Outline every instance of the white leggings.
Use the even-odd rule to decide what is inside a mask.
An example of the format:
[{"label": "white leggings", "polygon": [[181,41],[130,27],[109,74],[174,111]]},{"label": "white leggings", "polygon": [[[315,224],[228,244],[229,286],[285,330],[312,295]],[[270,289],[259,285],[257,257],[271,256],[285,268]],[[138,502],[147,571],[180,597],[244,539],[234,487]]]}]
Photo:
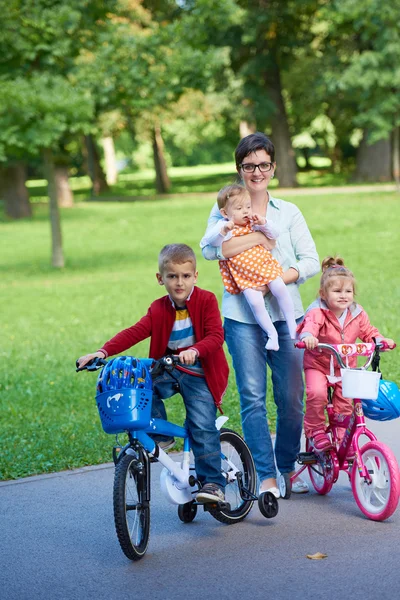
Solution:
[{"label": "white leggings", "polygon": [[[272,350],[279,349],[277,332],[266,309],[262,292],[252,289],[245,289],[243,293],[250,307],[257,322],[260,326],[267,334],[269,339],[266,348]],[[295,339],[297,326],[295,318],[294,306],[290,295],[281,277],[279,277],[269,283],[268,286],[272,294],[277,298],[279,306],[283,313],[288,326],[291,338]]]}]

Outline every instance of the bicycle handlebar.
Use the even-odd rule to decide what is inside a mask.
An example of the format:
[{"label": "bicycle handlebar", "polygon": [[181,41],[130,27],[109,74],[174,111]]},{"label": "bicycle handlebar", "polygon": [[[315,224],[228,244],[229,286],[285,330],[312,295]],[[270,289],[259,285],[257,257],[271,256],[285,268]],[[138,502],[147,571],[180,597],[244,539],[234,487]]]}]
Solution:
[{"label": "bicycle handlebar", "polygon": [[96,371],[100,369],[107,364],[107,361],[104,359],[96,357],[87,363],[82,367],[79,367],[79,364],[77,359],[76,362],[76,372],[83,371],[83,370],[92,371]]},{"label": "bicycle handlebar", "polygon": [[[371,364],[375,355],[382,351],[386,351],[390,350],[388,344],[383,340],[377,344],[373,343],[366,343],[362,342],[353,344],[335,344],[319,343],[314,349],[328,350],[329,352],[335,356],[341,368],[347,368],[346,364],[343,361],[342,357],[359,356],[368,356],[369,358],[362,369],[367,369]],[[295,341],[295,347],[302,349],[306,348],[304,341]]]},{"label": "bicycle handlebar", "polygon": [[[150,371],[153,375],[155,374],[158,366],[159,371],[163,368],[167,370],[173,369],[175,365],[179,363],[179,357],[176,355],[168,355],[154,361]],[[82,367],[79,367],[78,359],[76,362],[76,373],[84,370],[91,371],[96,371],[100,369],[107,364],[107,361],[104,359],[96,357],[90,361]]]}]

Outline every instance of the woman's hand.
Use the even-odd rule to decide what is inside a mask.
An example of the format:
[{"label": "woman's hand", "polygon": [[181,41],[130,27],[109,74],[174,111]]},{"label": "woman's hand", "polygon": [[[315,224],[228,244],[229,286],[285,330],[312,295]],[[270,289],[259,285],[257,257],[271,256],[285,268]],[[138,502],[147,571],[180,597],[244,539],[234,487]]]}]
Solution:
[{"label": "woman's hand", "polygon": [[270,291],[268,285],[265,285],[261,286],[253,288],[254,289],[257,291],[261,292],[264,295],[262,296],[266,296],[269,292]]},{"label": "woman's hand", "polygon": [[85,366],[88,363],[95,358],[100,358],[104,359],[105,355],[101,350],[97,352],[85,355],[81,357],[77,360],[78,367],[81,368]]},{"label": "woman's hand", "polygon": [[244,251],[252,248],[257,245],[263,245],[268,250],[272,250],[275,246],[275,241],[267,238],[261,231],[255,231],[250,234],[234,237],[227,241],[223,242],[222,247],[222,252],[225,259],[229,259]]}]

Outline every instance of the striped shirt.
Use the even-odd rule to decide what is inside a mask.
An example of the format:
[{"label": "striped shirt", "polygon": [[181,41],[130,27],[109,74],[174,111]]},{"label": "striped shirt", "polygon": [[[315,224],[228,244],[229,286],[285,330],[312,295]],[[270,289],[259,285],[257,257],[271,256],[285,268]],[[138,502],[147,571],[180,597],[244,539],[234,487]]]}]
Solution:
[{"label": "striped shirt", "polygon": [[174,351],[185,348],[185,349],[194,345],[196,341],[192,322],[188,312],[187,308],[176,308],[176,314],[175,321],[173,326],[168,344],[169,348]]},{"label": "striped shirt", "polygon": [[[196,342],[193,325],[188,311],[186,307],[182,308],[177,307],[174,305],[176,312],[175,321],[173,326],[168,344],[168,350],[173,352],[174,354],[178,354],[180,350],[191,348]],[[177,368],[194,375],[200,376],[204,376],[204,372],[200,360],[196,358],[196,362],[192,365],[178,365]]]}]

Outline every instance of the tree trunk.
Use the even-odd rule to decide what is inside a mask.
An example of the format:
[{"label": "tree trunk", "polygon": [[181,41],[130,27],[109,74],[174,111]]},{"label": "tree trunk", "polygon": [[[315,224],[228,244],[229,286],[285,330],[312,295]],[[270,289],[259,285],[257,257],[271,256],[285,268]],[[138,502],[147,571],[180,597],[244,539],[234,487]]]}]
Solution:
[{"label": "tree trunk", "polygon": [[396,185],[398,191],[400,191],[400,127],[396,126],[393,132],[393,157],[392,155],[393,161],[393,175]]},{"label": "tree trunk", "polygon": [[271,137],[275,147],[275,159],[277,163],[276,174],[279,180],[280,187],[297,187],[297,181],[296,177],[297,171],[297,167],[295,154],[290,137],[289,128],[282,92],[281,78],[277,61],[274,66],[264,74],[264,78],[266,86],[266,91],[269,97],[275,105],[275,113],[270,117],[271,127]]},{"label": "tree trunk", "polygon": [[155,181],[157,193],[162,194],[167,193],[170,188],[170,182],[167,171],[166,163],[164,155],[164,145],[161,133],[161,129],[157,124],[153,128],[152,134],[153,156],[156,175],[156,179]]},{"label": "tree trunk", "polygon": [[72,207],[74,203],[73,193],[70,187],[69,182],[68,167],[64,165],[55,165],[55,180],[57,193],[58,205],[62,207]]},{"label": "tree trunk", "polygon": [[109,136],[102,139],[102,143],[104,154],[105,160],[106,180],[109,185],[113,185],[117,182],[117,178],[118,174],[117,171],[115,150],[113,138]]},{"label": "tree trunk", "polygon": [[1,167],[0,172],[0,194],[3,198],[5,202],[5,212],[10,218],[15,219],[27,218],[32,216],[32,209],[29,200],[29,195],[26,186],[26,167],[24,163],[19,162],[14,164]]},{"label": "tree trunk", "polygon": [[311,169],[310,158],[310,149],[306,147],[304,147],[300,149],[301,154],[302,154],[305,161],[304,170],[308,171],[309,170]]},{"label": "tree trunk", "polygon": [[87,154],[87,162],[88,170],[92,183],[92,195],[96,196],[103,192],[107,192],[109,188],[103,171],[100,162],[99,154],[95,140],[91,134],[84,136]]},{"label": "tree trunk", "polygon": [[255,124],[244,120],[243,120],[241,121],[240,122],[239,129],[240,137],[241,139],[257,131],[256,126]]},{"label": "tree trunk", "polygon": [[64,267],[64,259],[62,245],[62,235],[61,230],[60,215],[57,196],[57,188],[53,155],[51,149],[44,149],[43,152],[44,166],[46,177],[48,184],[48,189],[50,213],[51,234],[52,244],[52,266],[58,268]]},{"label": "tree trunk", "polygon": [[368,137],[368,131],[364,129],[364,134],[357,151],[356,162],[356,169],[352,179],[355,181],[373,182],[378,181],[392,181],[391,168],[391,146],[390,139],[385,140],[381,140],[370,145],[367,143]]},{"label": "tree trunk", "polygon": [[286,111],[283,98],[281,81],[279,68],[275,62],[275,67],[268,70],[265,76],[266,87],[269,96],[275,105],[276,109],[270,120],[272,133],[271,137],[276,150],[277,169],[276,174],[281,187],[298,187],[296,176],[297,172],[297,167],[294,150],[292,146]]}]

